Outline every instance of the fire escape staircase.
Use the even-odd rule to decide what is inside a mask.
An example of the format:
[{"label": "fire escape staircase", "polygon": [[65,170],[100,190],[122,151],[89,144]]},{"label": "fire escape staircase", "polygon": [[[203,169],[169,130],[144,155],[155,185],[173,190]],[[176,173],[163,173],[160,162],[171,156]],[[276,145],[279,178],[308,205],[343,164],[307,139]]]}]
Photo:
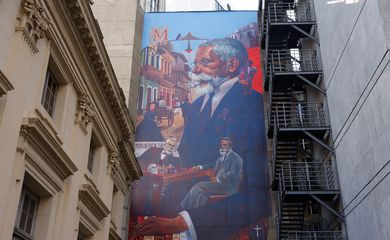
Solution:
[{"label": "fire escape staircase", "polygon": [[[271,81],[269,71],[270,71],[268,62],[272,55],[280,55],[283,59],[279,60],[285,60],[289,57],[288,49],[298,48],[299,40],[306,37],[310,38],[317,42],[319,41],[314,35],[316,24],[311,8],[310,3],[295,3],[292,1],[267,1],[267,5],[265,13],[263,32],[264,30],[264,43],[266,52],[271,54],[271,56],[266,56],[265,61],[266,70],[268,78],[265,81],[265,90],[268,90],[270,82]],[[303,76],[302,81],[310,80]],[[280,51],[271,53],[270,49]],[[290,56],[292,60],[295,57]],[[272,39],[268,37],[272,35]]]},{"label": "fire escape staircase", "polygon": [[273,175],[272,186],[273,190],[277,190],[278,188],[279,177],[280,175],[282,166],[284,162],[292,162],[296,161],[297,157],[297,141],[277,141],[275,137],[273,140],[274,142],[273,155],[272,159],[273,163]]},{"label": "fire escape staircase", "polygon": [[272,131],[274,127],[274,123],[275,117],[274,119],[274,114],[276,111],[277,106],[279,103],[288,102],[291,100],[292,92],[290,89],[287,89],[287,90],[275,92],[273,94],[269,94],[269,105],[271,110],[270,110],[268,122],[270,123],[270,127],[268,129],[268,134],[271,138],[272,134]]},{"label": "fire escape staircase", "polygon": [[[280,213],[278,219],[280,239],[288,239],[289,233],[294,232],[296,236],[303,233],[303,219],[301,206],[308,198],[317,202],[344,222],[344,216],[330,206],[327,202],[332,201],[339,198],[339,190],[336,171],[333,165],[332,159],[328,160],[317,160],[313,158],[312,150],[299,145],[300,141],[315,142],[329,151],[333,156],[334,152],[332,146],[328,145],[325,140],[329,135],[330,129],[329,118],[327,115],[327,111],[322,103],[310,102],[278,102],[274,108],[273,155],[273,180],[272,189],[279,191]],[[319,234],[322,231],[315,231]],[[298,152],[300,156],[298,159]]]},{"label": "fire escape staircase", "polygon": [[[334,157],[335,153],[330,139],[331,133],[330,123],[326,103],[305,100],[307,88],[321,95],[326,95],[325,89],[321,88],[322,72],[321,64],[318,60],[319,55],[315,49],[301,49],[301,39],[307,39],[319,44],[316,33],[316,23],[311,3],[291,0],[267,0],[263,20],[263,35],[262,39],[265,50],[265,75],[264,88],[269,94],[268,137],[273,138],[272,165],[272,190],[278,192],[278,212],[275,218],[276,228],[276,239],[335,240],[345,240],[341,222],[345,222],[343,214],[336,210],[340,199],[340,191]],[[327,211],[332,214],[335,224],[325,224],[323,211]],[[318,212],[308,210],[308,203],[314,203],[319,208]],[[313,145],[324,147],[325,151],[319,151],[315,158]],[[301,98],[293,98],[296,92],[305,97]]]},{"label": "fire escape staircase", "polygon": [[[336,172],[331,161],[321,162],[313,160],[309,162],[284,162],[280,168],[279,172],[278,183],[279,211],[276,219],[278,239],[343,239],[340,230],[332,231],[330,230],[326,231],[322,230],[310,231],[305,230],[305,212],[304,214],[305,204],[308,200],[315,201],[333,214],[342,221],[344,221],[344,216],[332,208],[327,202],[331,202],[339,197],[339,190]],[[313,238],[304,238],[303,235],[308,237],[313,234]]]}]

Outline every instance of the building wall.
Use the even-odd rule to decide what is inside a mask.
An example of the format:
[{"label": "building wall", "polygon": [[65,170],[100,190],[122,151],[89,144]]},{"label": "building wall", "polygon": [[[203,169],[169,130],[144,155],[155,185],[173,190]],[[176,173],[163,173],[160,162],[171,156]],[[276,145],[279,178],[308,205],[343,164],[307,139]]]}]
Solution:
[{"label": "building wall", "polygon": [[166,2],[166,11],[213,11],[218,9],[214,0],[204,0],[192,1],[174,0],[170,0]]},{"label": "building wall", "polygon": [[137,104],[137,100],[141,62],[141,46],[142,40],[143,18],[144,11],[138,3],[138,0],[115,0],[113,1],[96,1],[92,6],[93,11],[98,21],[104,37],[103,40],[121,88],[122,88],[126,98],[132,119],[135,120]]},{"label": "building wall", "polygon": [[139,3],[142,8],[145,12],[164,12],[166,7],[166,0],[139,0]]},{"label": "building wall", "polygon": [[314,0],[321,46],[322,61],[324,69],[324,84],[327,90],[327,97],[337,158],[338,169],[348,230],[349,239],[387,239],[390,234],[390,179],[389,148],[390,132],[388,127],[390,123],[389,95],[390,85],[389,49],[390,35],[390,2],[382,0],[348,0],[332,1]]},{"label": "building wall", "polygon": [[[0,193],[0,239],[12,239],[22,188],[27,188],[39,198],[32,239],[48,240],[55,239],[76,239],[81,231],[90,239],[121,239],[121,229],[128,227],[121,214],[112,214],[125,206],[124,199],[130,194],[127,187],[128,182],[142,174],[131,150],[130,135],[134,130],[110,62],[104,48],[98,26],[94,20],[88,1],[71,0],[66,2],[57,0],[43,1],[20,1],[6,0],[0,2]],[[55,100],[54,112],[51,116],[41,103],[47,69],[51,70],[60,84]],[[94,165],[92,171],[87,169],[87,165],[91,141],[99,143],[94,152]],[[28,33],[31,14],[37,14],[40,25],[32,25],[35,35]],[[113,191],[114,187],[119,189],[114,197]],[[44,11],[37,11],[41,6]]]}]

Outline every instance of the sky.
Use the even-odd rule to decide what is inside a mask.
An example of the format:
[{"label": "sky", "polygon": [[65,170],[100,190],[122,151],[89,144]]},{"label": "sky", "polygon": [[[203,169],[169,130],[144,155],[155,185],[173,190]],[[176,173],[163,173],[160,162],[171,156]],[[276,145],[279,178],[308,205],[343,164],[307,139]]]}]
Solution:
[{"label": "sky", "polygon": [[[235,12],[195,12],[189,13],[181,12],[171,13],[167,12],[163,13],[149,13],[145,14],[142,48],[148,46],[151,42],[150,34],[152,29],[157,28],[166,28],[168,31],[168,38],[174,47],[174,51],[182,53],[186,56],[189,61],[192,61],[194,57],[195,51],[188,53],[184,51],[188,46],[188,41],[174,41],[178,35],[184,36],[189,32],[199,38],[206,39],[223,38],[237,30],[237,29],[250,23],[257,22],[257,12],[253,11]],[[206,40],[197,40],[195,41],[191,41],[191,49],[196,50],[198,45]]]},{"label": "sky", "polygon": [[[209,8],[214,6],[216,0],[166,0],[167,7],[167,11],[200,11],[215,10]],[[257,10],[258,6],[259,0],[217,0],[223,8],[227,9],[227,4],[229,4],[232,10]]]},{"label": "sky", "polygon": [[[221,38],[250,23],[257,22],[257,12],[205,12],[203,13],[149,13],[145,15],[143,43],[141,47],[147,47],[150,43],[150,33],[153,28],[165,27],[168,28],[168,39],[171,40],[175,39],[179,33],[183,36],[190,32],[195,36],[204,39]],[[185,42],[185,48],[187,47],[187,43]],[[196,43],[194,41],[195,46],[196,48]]]},{"label": "sky", "polygon": [[258,6],[259,2],[258,0],[218,0],[218,1],[226,10],[226,6],[228,3],[231,7],[231,10],[258,10]]}]

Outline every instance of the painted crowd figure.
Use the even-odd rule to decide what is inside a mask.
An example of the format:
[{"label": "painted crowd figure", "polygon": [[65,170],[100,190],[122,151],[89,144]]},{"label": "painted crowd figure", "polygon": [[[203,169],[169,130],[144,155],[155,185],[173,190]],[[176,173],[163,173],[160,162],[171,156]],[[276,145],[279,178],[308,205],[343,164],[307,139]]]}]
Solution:
[{"label": "painted crowd figure", "polygon": [[156,123],[156,114],[155,110],[156,104],[152,102],[148,104],[146,113],[144,114],[144,118],[142,122],[137,126],[136,131],[136,138],[138,142],[160,142],[164,141],[160,130]]}]

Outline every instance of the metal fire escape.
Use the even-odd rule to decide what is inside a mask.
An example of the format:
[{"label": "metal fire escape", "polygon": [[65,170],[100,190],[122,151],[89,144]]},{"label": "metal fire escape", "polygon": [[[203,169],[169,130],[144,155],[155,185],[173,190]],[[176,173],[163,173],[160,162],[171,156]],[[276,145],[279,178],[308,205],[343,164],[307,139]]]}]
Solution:
[{"label": "metal fire escape", "polygon": [[268,137],[273,139],[272,166],[272,189],[278,193],[278,206],[277,215],[275,219],[277,239],[334,240],[346,239],[345,222],[342,210],[340,191],[335,163],[335,154],[332,144],[332,136],[326,102],[321,102],[327,92],[321,87],[322,71],[318,50],[319,42],[316,30],[316,24],[312,1],[294,0],[266,0],[263,15],[263,31],[262,44],[264,52],[265,77],[264,82],[264,88],[269,97],[268,116]]}]

